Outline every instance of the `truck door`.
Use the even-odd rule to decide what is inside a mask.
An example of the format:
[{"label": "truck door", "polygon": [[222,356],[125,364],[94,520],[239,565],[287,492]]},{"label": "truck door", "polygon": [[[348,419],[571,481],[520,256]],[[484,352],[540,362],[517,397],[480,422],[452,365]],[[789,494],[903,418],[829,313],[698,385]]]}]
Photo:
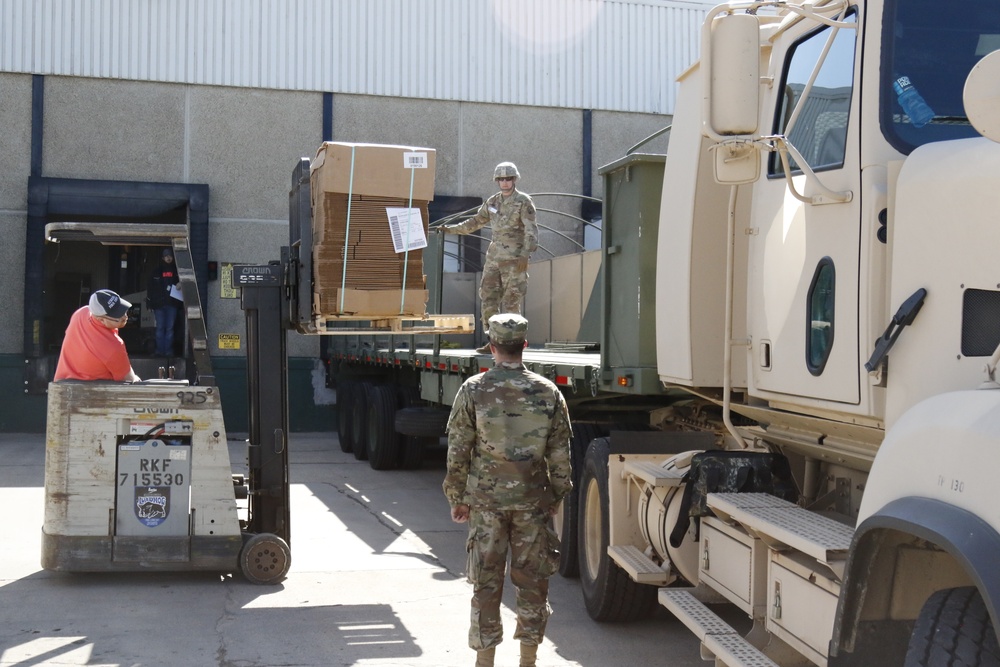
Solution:
[{"label": "truck door", "polygon": [[[769,155],[767,177],[755,184],[749,248],[748,325],[753,347],[751,355],[751,391],[758,394],[777,393],[852,404],[859,404],[858,292],[859,288],[861,184],[857,119],[858,88],[855,84],[857,31],[846,28],[819,27],[803,22],[780,34],[774,44],[771,74],[774,78],[773,132],[787,137],[829,190],[854,192],[848,203],[806,204],[792,195],[778,154]],[[789,155],[793,183],[798,192],[808,195],[817,193]],[[810,88],[809,83],[817,63],[822,62]],[[854,14],[844,19],[856,22]],[[822,57],[829,40],[829,52]]]}]

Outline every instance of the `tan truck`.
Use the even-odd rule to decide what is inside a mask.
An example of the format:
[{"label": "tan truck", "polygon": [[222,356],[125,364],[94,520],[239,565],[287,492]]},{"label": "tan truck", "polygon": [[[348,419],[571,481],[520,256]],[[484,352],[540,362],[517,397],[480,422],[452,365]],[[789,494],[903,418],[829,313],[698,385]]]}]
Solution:
[{"label": "tan truck", "polygon": [[[718,412],[731,464],[714,453],[692,469],[693,453],[641,453],[623,436],[593,442],[584,458],[578,494],[581,581],[589,612],[600,620],[620,619],[657,598],[699,637],[705,659],[720,665],[1000,665],[997,630],[1000,619],[1000,515],[994,493],[1000,462],[1000,392],[994,376],[1000,353],[1000,224],[1000,145],[1000,8],[986,1],[943,5],[922,0],[819,1],[815,2],[735,2],[710,11],[703,30],[702,59],[682,76],[663,180],[656,263],[657,376],[665,388],[684,390]],[[711,608],[720,601],[737,606],[754,621],[750,634],[738,632]],[[682,432],[698,428],[693,421],[662,410],[651,414],[655,427]],[[782,495],[774,461],[785,461],[795,487]]]}]

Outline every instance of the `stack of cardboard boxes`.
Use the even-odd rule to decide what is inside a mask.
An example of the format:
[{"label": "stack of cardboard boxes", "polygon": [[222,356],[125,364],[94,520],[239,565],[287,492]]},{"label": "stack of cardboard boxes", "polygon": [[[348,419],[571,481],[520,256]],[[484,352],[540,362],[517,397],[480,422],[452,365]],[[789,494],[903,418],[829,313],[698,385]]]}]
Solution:
[{"label": "stack of cardboard boxes", "polygon": [[[311,168],[313,247],[313,313],[319,317],[379,318],[399,316],[420,317],[425,316],[427,298],[420,235],[407,230],[406,222],[419,212],[423,238],[427,237],[428,205],[434,194],[435,149],[371,144],[326,142],[320,148]],[[410,252],[397,252],[397,247],[411,247]],[[396,227],[389,225],[391,216]]]}]

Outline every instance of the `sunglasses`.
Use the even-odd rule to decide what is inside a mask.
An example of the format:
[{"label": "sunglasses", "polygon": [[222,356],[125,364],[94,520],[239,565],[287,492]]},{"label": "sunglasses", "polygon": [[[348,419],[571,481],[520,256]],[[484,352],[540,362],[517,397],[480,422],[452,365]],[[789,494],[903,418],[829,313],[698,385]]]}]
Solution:
[{"label": "sunglasses", "polygon": [[514,177],[499,177],[496,179],[498,182],[513,181],[516,179]]}]

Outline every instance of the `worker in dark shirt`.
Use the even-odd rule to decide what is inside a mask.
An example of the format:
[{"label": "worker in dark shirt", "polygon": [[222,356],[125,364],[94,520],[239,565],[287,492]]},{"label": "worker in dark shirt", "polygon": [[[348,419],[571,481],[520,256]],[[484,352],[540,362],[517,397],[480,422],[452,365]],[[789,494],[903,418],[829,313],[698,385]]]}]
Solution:
[{"label": "worker in dark shirt", "polygon": [[179,282],[172,249],[167,248],[162,251],[160,263],[150,276],[147,287],[147,305],[153,310],[156,323],[156,331],[155,338],[156,346],[155,355],[165,357],[172,357],[174,352],[174,330],[178,309],[183,303],[172,295],[178,293],[176,286]]}]

